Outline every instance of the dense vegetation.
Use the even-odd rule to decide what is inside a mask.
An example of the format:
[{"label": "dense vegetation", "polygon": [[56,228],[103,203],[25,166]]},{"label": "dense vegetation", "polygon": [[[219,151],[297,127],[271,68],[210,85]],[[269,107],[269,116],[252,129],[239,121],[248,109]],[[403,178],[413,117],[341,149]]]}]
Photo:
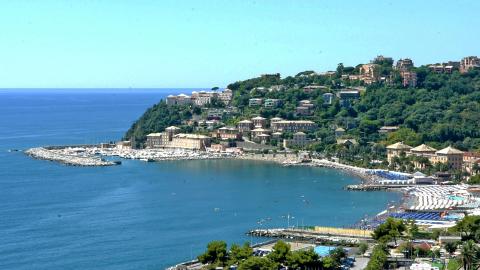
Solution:
[{"label": "dense vegetation", "polygon": [[287,267],[290,269],[323,269],[327,270],[332,269],[338,269],[342,261],[346,256],[344,249],[338,248],[331,251],[329,256],[322,259],[311,249],[295,251],[291,251],[290,245],[283,241],[278,241],[274,246],[271,253],[264,257],[257,257],[253,256],[253,250],[247,242],[241,247],[235,244],[232,245],[228,251],[226,242],[221,241],[213,241],[208,244],[207,249],[204,253],[198,256],[198,260],[205,265],[204,269],[214,269],[217,267],[227,268],[228,266],[237,265],[239,270],[272,270]]}]

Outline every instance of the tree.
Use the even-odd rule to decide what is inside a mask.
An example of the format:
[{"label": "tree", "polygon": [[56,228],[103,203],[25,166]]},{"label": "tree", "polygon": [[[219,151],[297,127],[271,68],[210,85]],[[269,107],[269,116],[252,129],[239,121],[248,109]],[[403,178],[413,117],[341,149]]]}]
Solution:
[{"label": "tree", "polygon": [[388,255],[386,249],[388,248],[382,244],[378,244],[380,245],[375,246],[373,250],[369,261],[365,270],[380,270],[384,269],[384,267],[387,261]]},{"label": "tree", "polygon": [[463,244],[461,248],[461,257],[463,266],[465,270],[468,270],[477,269],[473,267],[478,264],[479,254],[479,248],[478,248],[473,240],[469,240]]},{"label": "tree", "polygon": [[[470,177],[468,181],[468,184],[472,185],[476,185],[480,184],[480,174],[477,174],[477,175]],[[475,165],[477,165],[476,163]]]},{"label": "tree", "polygon": [[276,264],[269,259],[264,257],[251,257],[239,264],[238,269],[239,270],[273,270],[277,269]]},{"label": "tree", "polygon": [[251,248],[249,243],[245,243],[242,247],[236,244],[233,244],[230,249],[229,258],[229,264],[237,264],[237,265],[241,262],[253,256],[253,249]]},{"label": "tree", "polygon": [[287,255],[287,259],[286,263],[290,269],[304,269],[308,267],[320,266],[320,263],[318,254],[312,249],[306,249],[308,250],[303,250],[292,252],[291,253]]},{"label": "tree", "polygon": [[376,228],[373,233],[373,238],[381,242],[387,242],[393,239],[395,241],[395,245],[397,242],[397,238],[401,236],[401,234],[405,231],[406,227],[403,221],[392,218],[387,218],[385,222]]},{"label": "tree", "polygon": [[203,254],[198,256],[198,259],[201,263],[206,264],[218,264],[222,266],[224,266],[226,261],[227,261],[227,246],[226,242],[222,241],[211,241],[207,246],[207,251]]},{"label": "tree", "polygon": [[466,239],[473,239],[478,241],[480,238],[480,216],[467,216],[464,218],[453,227],[449,230],[452,232],[459,232],[465,240]]},{"label": "tree", "polygon": [[290,245],[281,240],[279,240],[273,247],[272,251],[268,256],[272,261],[280,264],[284,264],[286,261],[287,255],[291,252]]},{"label": "tree", "polygon": [[450,242],[445,244],[445,249],[450,255],[454,253],[457,249],[459,243],[457,242]]},{"label": "tree", "polygon": [[358,254],[362,255],[365,254],[365,253],[368,249],[368,244],[363,242],[359,244],[358,250]]},{"label": "tree", "polygon": [[332,257],[332,258],[337,265],[339,265],[341,264],[341,260],[345,258],[347,255],[346,250],[340,247],[337,247],[329,252],[329,256]]},{"label": "tree", "polygon": [[344,66],[343,63],[339,63],[337,66],[336,73],[336,77],[338,78],[342,77],[340,76],[343,75],[344,70]]},{"label": "tree", "polygon": [[336,265],[334,259],[329,256],[322,258],[323,268],[326,269],[335,269],[339,266]]}]

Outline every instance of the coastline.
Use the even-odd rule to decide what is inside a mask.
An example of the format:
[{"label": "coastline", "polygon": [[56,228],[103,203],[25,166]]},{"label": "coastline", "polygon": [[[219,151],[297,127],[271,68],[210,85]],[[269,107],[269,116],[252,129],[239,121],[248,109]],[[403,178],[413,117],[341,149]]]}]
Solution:
[{"label": "coastline", "polygon": [[[118,165],[119,163],[103,159],[106,157],[116,157],[124,159],[141,160],[147,162],[176,161],[185,160],[231,159],[246,160],[266,162],[272,162],[282,166],[299,166],[329,168],[344,172],[360,179],[360,186],[367,186],[373,184],[381,178],[367,173],[368,169],[348,165],[324,159],[312,159],[307,162],[302,162],[301,158],[296,154],[290,153],[272,153],[266,154],[244,153],[240,154],[236,153],[198,151],[180,149],[141,149],[119,148],[103,148],[98,145],[83,145],[78,146],[50,146],[30,148],[23,152],[32,158],[57,162],[71,166],[107,166]],[[395,204],[395,208],[399,208],[404,207],[407,202],[404,188],[387,188],[384,190],[396,192],[402,194],[401,200]],[[380,214],[388,210],[392,206],[388,205]]]}]

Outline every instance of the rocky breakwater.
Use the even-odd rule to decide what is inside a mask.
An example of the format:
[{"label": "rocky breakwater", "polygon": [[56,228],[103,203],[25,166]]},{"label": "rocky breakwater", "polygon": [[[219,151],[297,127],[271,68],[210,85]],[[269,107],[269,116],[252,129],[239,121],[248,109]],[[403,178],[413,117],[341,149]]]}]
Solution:
[{"label": "rocky breakwater", "polygon": [[86,152],[84,148],[69,147],[63,148],[53,148],[49,149],[41,147],[33,148],[29,149],[24,153],[34,158],[58,162],[68,165],[75,166],[107,166],[116,165],[117,163],[109,161],[104,160],[99,157]]}]

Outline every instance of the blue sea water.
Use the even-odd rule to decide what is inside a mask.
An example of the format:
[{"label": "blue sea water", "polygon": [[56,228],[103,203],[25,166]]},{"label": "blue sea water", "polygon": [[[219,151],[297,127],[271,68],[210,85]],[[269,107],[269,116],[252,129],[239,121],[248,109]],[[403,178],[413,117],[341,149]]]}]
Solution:
[{"label": "blue sea water", "polygon": [[[257,227],[286,227],[288,220],[284,217],[291,215],[290,225],[348,226],[367,215],[373,215],[383,210],[388,202],[399,199],[398,194],[382,192],[368,193],[343,191],[343,186],[359,181],[354,177],[332,169],[284,167],[269,163],[231,160],[163,162],[153,163],[127,160],[120,166],[97,168],[70,167],[51,162],[31,159],[20,152],[8,152],[9,149],[25,149],[33,146],[91,143],[119,139],[134,121],[148,108],[170,93],[179,93],[180,89],[75,89],[52,90],[44,89],[3,90],[0,95],[0,269],[162,269],[177,262],[191,259],[200,253],[210,240],[221,239],[229,242],[260,241],[246,236],[244,232]],[[263,218],[267,223],[257,224]]]}]

